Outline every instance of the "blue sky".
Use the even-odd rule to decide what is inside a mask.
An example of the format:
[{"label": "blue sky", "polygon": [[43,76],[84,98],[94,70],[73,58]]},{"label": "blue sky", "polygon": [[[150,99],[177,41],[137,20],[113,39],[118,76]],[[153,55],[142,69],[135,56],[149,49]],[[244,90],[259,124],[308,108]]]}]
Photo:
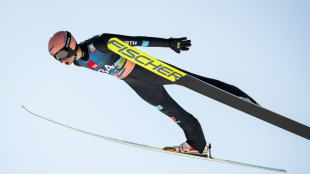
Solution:
[{"label": "blue sky", "polygon": [[[151,2],[134,0],[130,1],[40,1],[31,0],[27,1],[2,1],[0,10],[1,26],[1,56],[2,66],[0,70],[1,83],[0,118],[0,174],[69,173],[154,173],[243,173],[271,173],[266,171],[186,158],[139,149],[104,141],[63,128],[32,116],[20,108],[22,104],[34,112],[56,121],[84,130],[106,136],[158,147],[177,145],[185,141],[182,130],[170,119],[142,100],[122,81],[108,75],[73,66],[66,66],[55,61],[48,53],[47,43],[51,35],[60,30],[69,30],[79,42],[83,41],[97,34],[106,33],[113,33],[136,36],[149,36],[166,38],[187,36],[193,42],[190,51],[177,54],[169,48],[140,48],[146,53],[194,73],[235,85],[250,95],[264,107],[310,126],[309,82],[310,70],[310,20],[309,1],[264,0],[260,1],[166,1],[160,0]],[[199,120],[205,133],[207,141],[212,143],[213,156],[232,160],[285,169],[290,173],[305,173],[309,171],[310,151],[309,141],[182,87],[173,85],[166,88],[178,103]]]}]

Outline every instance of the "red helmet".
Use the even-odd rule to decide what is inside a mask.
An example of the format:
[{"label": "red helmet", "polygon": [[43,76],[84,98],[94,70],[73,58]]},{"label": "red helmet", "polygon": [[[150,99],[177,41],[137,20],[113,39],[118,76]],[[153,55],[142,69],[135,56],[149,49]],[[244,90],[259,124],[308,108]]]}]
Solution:
[{"label": "red helmet", "polygon": [[76,56],[76,53],[78,50],[77,42],[73,36],[71,36],[71,33],[67,31],[60,31],[56,33],[50,38],[48,45],[49,52],[55,59],[60,61],[62,59],[68,58],[74,55]]}]

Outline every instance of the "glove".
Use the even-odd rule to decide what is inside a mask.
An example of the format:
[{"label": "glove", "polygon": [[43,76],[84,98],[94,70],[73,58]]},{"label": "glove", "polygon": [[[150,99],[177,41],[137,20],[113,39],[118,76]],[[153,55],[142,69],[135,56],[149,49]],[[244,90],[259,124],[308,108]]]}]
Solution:
[{"label": "glove", "polygon": [[170,39],[169,47],[177,53],[180,53],[181,51],[185,51],[189,50],[189,48],[191,45],[191,41],[186,39],[188,38],[186,37],[182,37],[184,38],[170,38],[169,41]]}]

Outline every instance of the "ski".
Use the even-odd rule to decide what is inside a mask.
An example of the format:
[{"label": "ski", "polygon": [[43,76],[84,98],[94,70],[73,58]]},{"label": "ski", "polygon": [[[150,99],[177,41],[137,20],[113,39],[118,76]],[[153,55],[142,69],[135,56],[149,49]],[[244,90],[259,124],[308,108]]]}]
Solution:
[{"label": "ski", "polygon": [[183,86],[199,93],[234,108],[251,115],[257,118],[279,127],[283,129],[307,139],[310,140],[310,127],[271,111],[260,106],[244,100],[238,97],[202,81],[183,72],[160,61],[129,45],[116,38],[111,38],[108,43],[108,48],[115,53],[153,72],[175,83]]},{"label": "ski", "polygon": [[192,155],[183,153],[167,151],[157,147],[154,147],[136,143],[117,139],[104,136],[92,133],[82,130],[63,124],[49,119],[34,113],[29,110],[24,106],[21,107],[29,113],[37,117],[47,121],[55,124],[72,130],[81,133],[98,138],[99,138],[116,143],[140,148],[159,152],[176,155],[193,158],[200,159],[217,162],[241,166],[267,170],[277,172],[281,172],[286,173],[286,170],[256,165],[244,163],[234,161],[211,157],[211,155],[207,156]]}]

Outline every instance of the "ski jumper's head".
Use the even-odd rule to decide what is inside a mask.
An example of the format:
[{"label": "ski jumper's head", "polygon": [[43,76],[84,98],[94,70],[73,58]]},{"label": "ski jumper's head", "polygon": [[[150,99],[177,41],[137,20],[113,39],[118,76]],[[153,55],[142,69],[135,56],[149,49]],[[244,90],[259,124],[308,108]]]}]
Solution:
[{"label": "ski jumper's head", "polygon": [[72,36],[70,32],[66,31],[60,31],[56,33],[55,33],[50,39],[48,43],[48,48],[50,55],[54,57],[57,60],[64,63],[66,59],[71,59],[75,60],[77,55],[78,50],[78,46],[76,41],[74,37]]}]

